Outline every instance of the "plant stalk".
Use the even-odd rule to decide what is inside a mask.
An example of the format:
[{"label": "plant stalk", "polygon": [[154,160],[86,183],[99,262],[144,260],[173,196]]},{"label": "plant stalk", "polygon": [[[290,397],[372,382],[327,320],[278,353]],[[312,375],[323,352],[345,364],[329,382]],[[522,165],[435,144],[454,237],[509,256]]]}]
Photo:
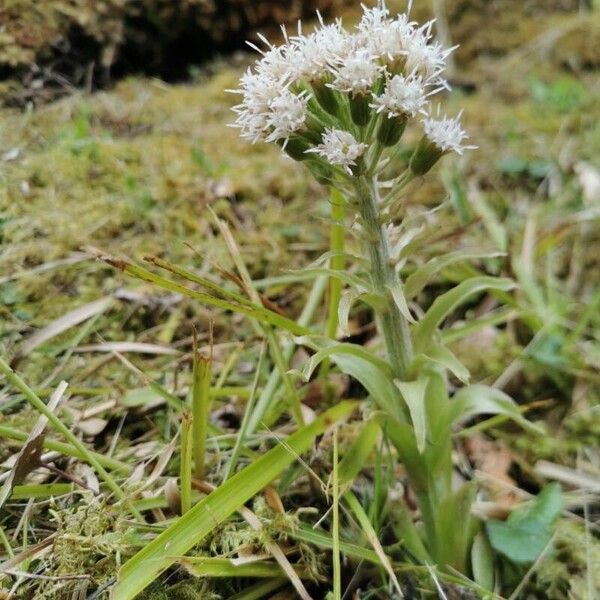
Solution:
[{"label": "plant stalk", "polygon": [[376,313],[378,328],[384,338],[387,353],[396,377],[403,380],[413,359],[413,348],[408,323],[393,299],[391,289],[398,284],[398,279],[390,259],[389,242],[386,232],[380,221],[379,195],[375,181],[371,178],[361,176],[355,179],[355,185],[358,207],[360,213],[365,234],[364,239],[365,249],[370,261],[372,282],[376,292],[384,299],[384,308]]}]

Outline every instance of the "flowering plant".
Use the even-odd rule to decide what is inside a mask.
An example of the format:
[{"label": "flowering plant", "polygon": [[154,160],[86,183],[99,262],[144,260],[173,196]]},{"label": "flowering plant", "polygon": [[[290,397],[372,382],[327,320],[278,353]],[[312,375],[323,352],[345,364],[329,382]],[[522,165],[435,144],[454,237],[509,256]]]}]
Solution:
[{"label": "flowering plant", "polygon": [[[339,20],[329,25],[322,21],[311,34],[287,35],[282,45],[274,46],[265,39],[259,62],[245,73],[237,90],[243,99],[234,109],[242,136],[253,142],[276,142],[291,159],[302,161],[318,181],[332,187],[333,228],[351,219],[365,251],[360,262],[369,266],[355,274],[333,268],[335,256],[345,256],[340,244],[325,256],[332,268],[311,270],[331,277],[332,288],[346,286],[345,295],[333,294],[327,336],[304,335],[296,341],[316,351],[302,373],[309,378],[320,361],[333,361],[338,368],[361,382],[368,392],[373,408],[366,423],[376,423],[391,442],[405,468],[420,515],[416,524],[403,500],[395,523],[405,551],[418,562],[436,566],[444,573],[457,572],[484,580],[476,566],[482,562],[469,554],[480,524],[470,513],[476,490],[474,482],[453,486],[453,427],[476,414],[502,413],[528,429],[533,426],[522,418],[512,400],[501,391],[481,385],[468,385],[469,372],[444,344],[437,327],[466,298],[486,290],[510,290],[512,281],[482,275],[468,279],[435,299],[429,310],[411,310],[421,291],[436,272],[453,262],[481,256],[478,252],[448,254],[415,269],[406,281],[401,281],[399,269],[410,260],[411,227],[395,217],[402,212],[402,196],[410,182],[426,175],[442,156],[472,149],[458,117],[441,116],[439,104],[434,108],[432,98],[451,88],[444,77],[447,59],[454,48],[446,49],[433,38],[433,21],[420,26],[411,20],[410,11],[392,18],[383,1],[373,8],[363,7],[362,19],[355,30],[347,31]],[[351,304],[359,300],[372,306],[386,350],[386,359],[363,348],[335,340],[338,326],[345,329]],[[412,146],[402,143],[407,128],[421,130],[420,140]],[[450,385],[450,375],[463,386]],[[475,545],[479,553],[486,545],[482,542]]]},{"label": "flowering plant", "polygon": [[[129,600],[192,546],[272,481],[323,432],[355,409],[354,402],[339,402],[308,424],[289,364],[297,344],[314,352],[300,373],[308,381],[318,367],[323,382],[333,366],[361,383],[367,393],[359,433],[338,463],[337,433],[333,435],[333,455],[331,536],[319,537],[317,543],[333,548],[333,598],[341,599],[339,503],[342,498],[376,552],[369,558],[384,568],[388,582],[403,596],[396,573],[377,536],[382,530],[391,531],[402,560],[424,565],[440,590],[439,579],[466,585],[485,596],[493,592],[495,575],[491,546],[480,521],[472,512],[477,484],[459,477],[453,463],[454,434],[462,422],[480,414],[498,414],[534,431],[511,398],[496,388],[469,383],[469,372],[447,346],[439,328],[449,314],[471,296],[485,292],[506,292],[513,287],[512,281],[485,275],[469,276],[422,307],[421,293],[437,272],[456,262],[498,255],[469,250],[443,254],[422,265],[415,259],[414,250],[427,241],[406,213],[403,195],[445,155],[470,150],[459,118],[444,117],[431,98],[450,88],[444,77],[449,50],[433,39],[433,21],[420,26],[406,13],[393,18],[382,1],[375,8],[365,8],[357,29],[348,32],[339,21],[319,24],[311,34],[284,35],[284,43],[276,47],[263,38],[262,58],[241,78],[235,125],[250,142],[276,142],[289,157],[306,165],[317,181],[331,187],[331,250],[306,269],[303,278],[315,276],[313,289],[298,322],[288,318],[261,300],[228,227],[216,218],[238,272],[232,277],[244,293],[234,292],[196,273],[155,258],[147,259],[154,265],[205,290],[191,288],[123,260],[104,259],[136,278],[249,318],[262,333],[273,367],[256,400],[254,396],[261,372],[262,351],[252,391],[220,487],[191,507],[191,454],[198,479],[204,477],[210,396],[210,368],[196,354],[191,397],[192,420],[185,418],[182,428],[182,508],[184,515],[125,564],[112,596]],[[259,427],[274,424],[288,407],[299,430],[244,468],[236,471],[243,445]],[[338,332],[347,330],[350,309],[357,301],[370,306],[386,351],[338,340]],[[368,514],[354,492],[353,483],[375,450],[374,486]],[[385,500],[387,480],[380,466],[391,457],[403,466],[408,486],[403,493]],[[310,598],[300,579],[276,543],[266,545],[302,598]],[[329,281],[328,316],[324,335],[317,335],[309,323]],[[349,231],[361,242],[362,257],[345,252],[345,239]],[[421,131],[416,143],[405,142],[405,130]],[[295,335],[293,342],[280,340],[277,330]]]}]

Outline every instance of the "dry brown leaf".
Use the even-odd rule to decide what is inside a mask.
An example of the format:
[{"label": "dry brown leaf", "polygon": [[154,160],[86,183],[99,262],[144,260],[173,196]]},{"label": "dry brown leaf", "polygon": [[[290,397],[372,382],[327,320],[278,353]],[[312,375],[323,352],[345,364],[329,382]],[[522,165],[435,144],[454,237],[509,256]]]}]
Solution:
[{"label": "dry brown leaf", "polygon": [[519,503],[519,498],[512,492],[510,488],[518,487],[516,483],[508,474],[513,462],[513,455],[507,447],[500,442],[487,439],[481,435],[474,435],[465,441],[465,448],[468,457],[474,465],[476,469],[490,476],[486,484],[489,493],[493,500],[502,508],[508,508]]}]

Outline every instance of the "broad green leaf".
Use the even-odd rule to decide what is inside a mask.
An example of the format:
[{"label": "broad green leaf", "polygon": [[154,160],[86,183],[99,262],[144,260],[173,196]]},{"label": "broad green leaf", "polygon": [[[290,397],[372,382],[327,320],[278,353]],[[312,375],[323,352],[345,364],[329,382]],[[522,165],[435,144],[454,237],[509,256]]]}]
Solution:
[{"label": "broad green leaf", "polygon": [[242,470],[237,473],[192,508],[124,564],[119,572],[117,582],[111,593],[113,600],[131,600],[174,562],[174,557],[181,556],[200,541],[241,506],[281,474],[284,469],[312,446],[314,439],[334,423],[349,416],[356,406],[355,402],[342,402],[326,412],[312,423],[304,427]]},{"label": "broad green leaf", "polygon": [[343,457],[339,464],[338,471],[338,477],[339,485],[343,486],[352,482],[359,472],[363,469],[376,443],[380,430],[378,423],[372,419],[365,422],[359,434]]},{"label": "broad green leaf", "polygon": [[451,290],[437,297],[425,315],[415,327],[414,338],[417,351],[426,352],[432,341],[437,328],[447,316],[468,298],[473,295],[486,290],[494,290],[507,291],[513,288],[515,284],[511,280],[485,276],[483,277],[475,277],[462,282]]},{"label": "broad green leaf", "polygon": [[493,548],[515,563],[530,563],[535,561],[547,547],[551,540],[554,532],[554,523],[560,515],[563,507],[563,498],[559,484],[554,483],[546,486],[532,502],[515,510],[506,521],[491,520],[486,523],[486,527],[489,539]]},{"label": "broad green leaf", "polygon": [[413,427],[408,423],[399,421],[382,414],[377,417],[382,429],[388,436],[397,451],[400,462],[404,463],[406,469],[410,476],[412,486],[417,494],[426,492],[428,485],[427,471],[425,461],[423,456],[418,450]]},{"label": "broad green leaf", "polygon": [[473,574],[475,582],[486,590],[493,591],[495,579],[494,556],[492,548],[487,537],[482,530],[475,537],[471,550],[471,562]]},{"label": "broad green leaf", "polygon": [[457,251],[429,260],[424,266],[420,267],[407,278],[404,285],[404,293],[406,298],[409,299],[416,297],[425,287],[430,280],[434,276],[446,267],[457,262],[474,260],[485,258],[494,258],[506,255],[498,252],[491,253],[487,253],[463,251]]},{"label": "broad green leaf", "polygon": [[543,435],[543,430],[523,417],[517,405],[512,398],[501,390],[480,384],[463,387],[453,397],[453,421],[466,419],[473,416],[483,414],[499,414],[507,416],[525,429]]},{"label": "broad green leaf", "polygon": [[427,437],[427,420],[425,398],[429,379],[423,378],[412,382],[403,382],[395,379],[395,384],[400,391],[404,400],[408,406],[415,435],[417,447],[420,453],[424,453]]},{"label": "broad green leaf", "polygon": [[[359,346],[350,344],[339,344],[329,339],[318,336],[305,336],[296,340],[296,342],[317,349],[321,348],[327,351],[320,354],[319,360],[329,356],[342,372],[351,376],[361,383],[373,398],[383,409],[388,414],[393,415],[399,419],[403,418],[402,407],[402,401],[399,392],[393,383],[390,365]],[[314,370],[318,363],[311,365]]]}]

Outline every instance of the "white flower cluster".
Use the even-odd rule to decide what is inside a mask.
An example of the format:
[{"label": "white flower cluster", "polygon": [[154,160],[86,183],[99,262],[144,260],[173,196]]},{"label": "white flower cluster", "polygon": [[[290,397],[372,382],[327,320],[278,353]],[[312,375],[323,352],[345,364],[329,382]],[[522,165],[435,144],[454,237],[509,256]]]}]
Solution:
[{"label": "white flower cluster", "polygon": [[[411,20],[408,13],[392,18],[383,1],[373,8],[363,7],[363,17],[355,30],[346,31],[339,20],[326,26],[320,18],[320,25],[310,34],[304,35],[299,27],[295,36],[285,34],[285,43],[274,47],[264,37],[265,51],[253,46],[263,57],[243,75],[239,89],[232,91],[242,95],[242,102],[233,108],[237,115],[235,126],[240,127],[242,136],[252,141],[278,142],[284,149],[300,148],[295,157],[322,160],[351,173],[357,162],[378,139],[383,146],[396,144],[407,120],[421,114],[426,139],[440,154],[452,151],[461,153],[469,147],[463,144],[466,137],[458,119],[431,117],[430,96],[450,87],[443,76],[451,49],[445,49],[432,37],[433,21],[421,26]],[[396,134],[390,133],[391,123],[399,123]]]}]

